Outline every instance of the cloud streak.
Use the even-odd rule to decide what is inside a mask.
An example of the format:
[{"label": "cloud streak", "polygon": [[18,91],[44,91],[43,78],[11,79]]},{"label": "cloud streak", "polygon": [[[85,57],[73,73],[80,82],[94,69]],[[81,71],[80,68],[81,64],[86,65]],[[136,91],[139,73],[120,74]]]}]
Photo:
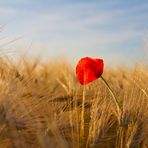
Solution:
[{"label": "cloud streak", "polygon": [[[28,2],[20,4],[16,1],[12,8],[8,4],[6,5],[0,6],[1,19],[0,20],[1,24],[11,21],[9,22],[3,33],[9,38],[12,38],[18,36],[23,35],[23,39],[14,45],[19,47],[24,43],[28,43],[33,42],[32,48],[39,49],[45,48],[47,50],[42,50],[41,54],[45,56],[47,54],[50,56],[54,55],[55,56],[64,53],[72,57],[72,58],[76,57],[92,55],[100,55],[108,57],[107,55],[111,55],[117,59],[124,58],[121,56],[126,56],[127,52],[130,51],[132,57],[143,56],[142,50],[137,50],[143,48],[144,30],[148,30],[148,3],[144,2],[141,4],[134,4],[134,6],[129,5],[129,6],[122,2],[122,6],[117,0],[112,3],[101,2],[95,1],[90,3],[82,1],[81,2],[66,2],[62,4],[53,3],[49,2],[48,6],[42,3],[41,2],[39,6],[39,0],[37,4],[33,2],[30,7],[22,7],[24,6],[28,6]],[[30,49],[32,53],[37,50]],[[36,6],[32,10],[31,6]]]}]

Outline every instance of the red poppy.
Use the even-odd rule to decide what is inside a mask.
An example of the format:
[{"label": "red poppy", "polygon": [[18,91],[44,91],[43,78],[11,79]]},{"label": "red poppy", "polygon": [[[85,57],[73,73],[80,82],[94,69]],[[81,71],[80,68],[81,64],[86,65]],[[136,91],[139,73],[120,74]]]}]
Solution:
[{"label": "red poppy", "polygon": [[76,68],[76,70],[77,78],[82,85],[85,85],[97,79],[102,75],[103,71],[104,64],[102,59],[96,59],[88,57],[85,57],[81,59],[80,60],[77,65]]}]

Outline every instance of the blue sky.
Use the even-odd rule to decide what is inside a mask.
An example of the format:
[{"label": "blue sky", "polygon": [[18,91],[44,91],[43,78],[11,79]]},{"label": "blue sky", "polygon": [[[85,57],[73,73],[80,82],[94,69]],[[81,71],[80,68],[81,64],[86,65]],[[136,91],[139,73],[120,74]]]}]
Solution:
[{"label": "blue sky", "polygon": [[[15,58],[15,56],[23,52],[33,56],[40,55],[44,60],[53,57],[64,57],[73,62],[80,58],[85,56],[100,57],[104,59],[108,65],[115,64],[126,64],[124,65],[133,64],[139,61],[147,62],[148,46],[148,0],[111,0],[113,1],[105,0],[24,0],[0,0],[0,53],[7,54]],[[10,42],[14,40],[17,41]]]}]

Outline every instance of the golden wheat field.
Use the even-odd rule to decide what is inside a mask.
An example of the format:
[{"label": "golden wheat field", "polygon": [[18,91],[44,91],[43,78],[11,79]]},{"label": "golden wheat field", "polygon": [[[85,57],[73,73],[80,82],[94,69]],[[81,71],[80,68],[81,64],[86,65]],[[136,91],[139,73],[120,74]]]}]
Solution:
[{"label": "golden wheat field", "polygon": [[89,85],[83,86],[77,81],[75,73],[75,67],[62,60],[52,60],[44,63],[39,60],[31,60],[28,58],[22,58],[19,62],[14,64],[12,61],[7,58],[0,58],[0,148],[148,148],[148,67],[142,65],[138,65],[132,68],[119,67],[117,68],[105,68],[103,76],[111,87],[120,105],[121,111],[120,115],[117,113],[117,109],[112,97],[108,89],[104,84],[100,78]]}]

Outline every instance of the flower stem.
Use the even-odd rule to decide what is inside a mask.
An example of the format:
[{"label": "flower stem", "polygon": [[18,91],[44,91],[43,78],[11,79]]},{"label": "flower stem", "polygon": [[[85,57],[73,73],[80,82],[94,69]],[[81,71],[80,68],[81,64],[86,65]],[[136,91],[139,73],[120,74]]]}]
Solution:
[{"label": "flower stem", "polygon": [[84,86],[83,92],[82,103],[81,116],[81,121],[80,125],[81,123],[80,128],[80,147],[84,147],[84,124],[85,126],[84,121],[85,123],[84,119],[85,107],[85,102],[86,90],[86,86]]},{"label": "flower stem", "polygon": [[120,125],[120,120],[121,110],[120,105],[118,101],[115,96],[114,92],[113,91],[105,79],[101,76],[100,78],[102,79],[104,83],[107,87],[109,91],[112,96],[113,100],[117,110],[117,117]]},{"label": "flower stem", "polygon": [[[86,86],[84,86],[83,89],[82,103],[81,114],[80,127],[80,147],[84,147],[84,129],[85,121],[84,117],[85,109],[85,104],[86,90]],[[84,84],[86,81],[87,73],[85,71],[84,78]]]}]

